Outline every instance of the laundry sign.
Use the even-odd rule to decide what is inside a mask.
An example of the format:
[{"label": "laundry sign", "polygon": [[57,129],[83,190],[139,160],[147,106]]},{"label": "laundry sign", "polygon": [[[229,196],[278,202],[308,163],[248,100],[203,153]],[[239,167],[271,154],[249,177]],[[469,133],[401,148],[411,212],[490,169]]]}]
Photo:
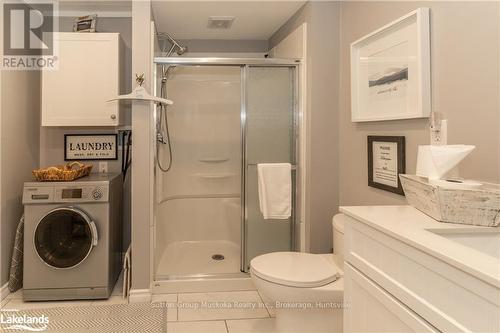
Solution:
[{"label": "laundry sign", "polygon": [[65,142],[65,161],[74,160],[117,160],[118,156],[117,151],[117,134],[66,134],[64,138]]}]

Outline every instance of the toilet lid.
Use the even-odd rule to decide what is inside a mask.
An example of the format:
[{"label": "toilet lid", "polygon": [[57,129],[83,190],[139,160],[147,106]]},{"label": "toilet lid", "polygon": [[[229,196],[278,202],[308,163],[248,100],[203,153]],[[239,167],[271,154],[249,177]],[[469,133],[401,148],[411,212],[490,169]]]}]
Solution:
[{"label": "toilet lid", "polygon": [[299,287],[319,287],[325,285],[334,281],[340,277],[338,268],[331,262],[321,255],[295,252],[273,252],[275,253],[264,254],[253,259],[250,264],[252,272],[259,277],[268,281],[288,286]]}]

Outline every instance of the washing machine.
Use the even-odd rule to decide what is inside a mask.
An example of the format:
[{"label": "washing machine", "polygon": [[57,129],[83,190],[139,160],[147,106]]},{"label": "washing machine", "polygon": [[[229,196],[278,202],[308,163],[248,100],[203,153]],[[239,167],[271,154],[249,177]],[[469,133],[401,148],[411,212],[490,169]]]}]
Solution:
[{"label": "washing machine", "polygon": [[29,182],[24,184],[23,199],[25,218],[24,236],[23,297],[25,301],[86,299],[104,299],[110,296],[122,266],[122,174],[95,174],[70,182]]}]

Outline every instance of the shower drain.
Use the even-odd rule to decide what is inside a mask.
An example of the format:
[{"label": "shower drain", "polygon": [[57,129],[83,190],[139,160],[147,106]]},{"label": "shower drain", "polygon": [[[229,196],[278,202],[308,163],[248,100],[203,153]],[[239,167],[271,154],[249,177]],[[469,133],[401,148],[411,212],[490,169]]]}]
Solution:
[{"label": "shower drain", "polygon": [[213,256],[212,254],[212,259],[214,260],[221,261],[219,260],[223,260],[225,259],[224,255],[220,254],[214,254]]}]

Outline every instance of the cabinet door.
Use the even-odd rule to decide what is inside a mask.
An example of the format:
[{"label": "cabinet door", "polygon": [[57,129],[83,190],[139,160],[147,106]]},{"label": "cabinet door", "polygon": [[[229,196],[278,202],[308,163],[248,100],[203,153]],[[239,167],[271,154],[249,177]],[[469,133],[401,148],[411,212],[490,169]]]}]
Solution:
[{"label": "cabinet door", "polygon": [[120,79],[119,34],[113,33],[60,33],[55,36],[59,43],[59,68],[51,71],[43,71],[42,76],[42,126],[115,126],[120,124],[118,102],[105,102],[120,93],[119,83]]},{"label": "cabinet door", "polygon": [[362,332],[379,333],[387,333],[392,332],[396,333],[417,332],[440,332],[395,298],[346,262],[345,266],[344,299],[345,304],[344,313],[344,332],[360,333]]}]

